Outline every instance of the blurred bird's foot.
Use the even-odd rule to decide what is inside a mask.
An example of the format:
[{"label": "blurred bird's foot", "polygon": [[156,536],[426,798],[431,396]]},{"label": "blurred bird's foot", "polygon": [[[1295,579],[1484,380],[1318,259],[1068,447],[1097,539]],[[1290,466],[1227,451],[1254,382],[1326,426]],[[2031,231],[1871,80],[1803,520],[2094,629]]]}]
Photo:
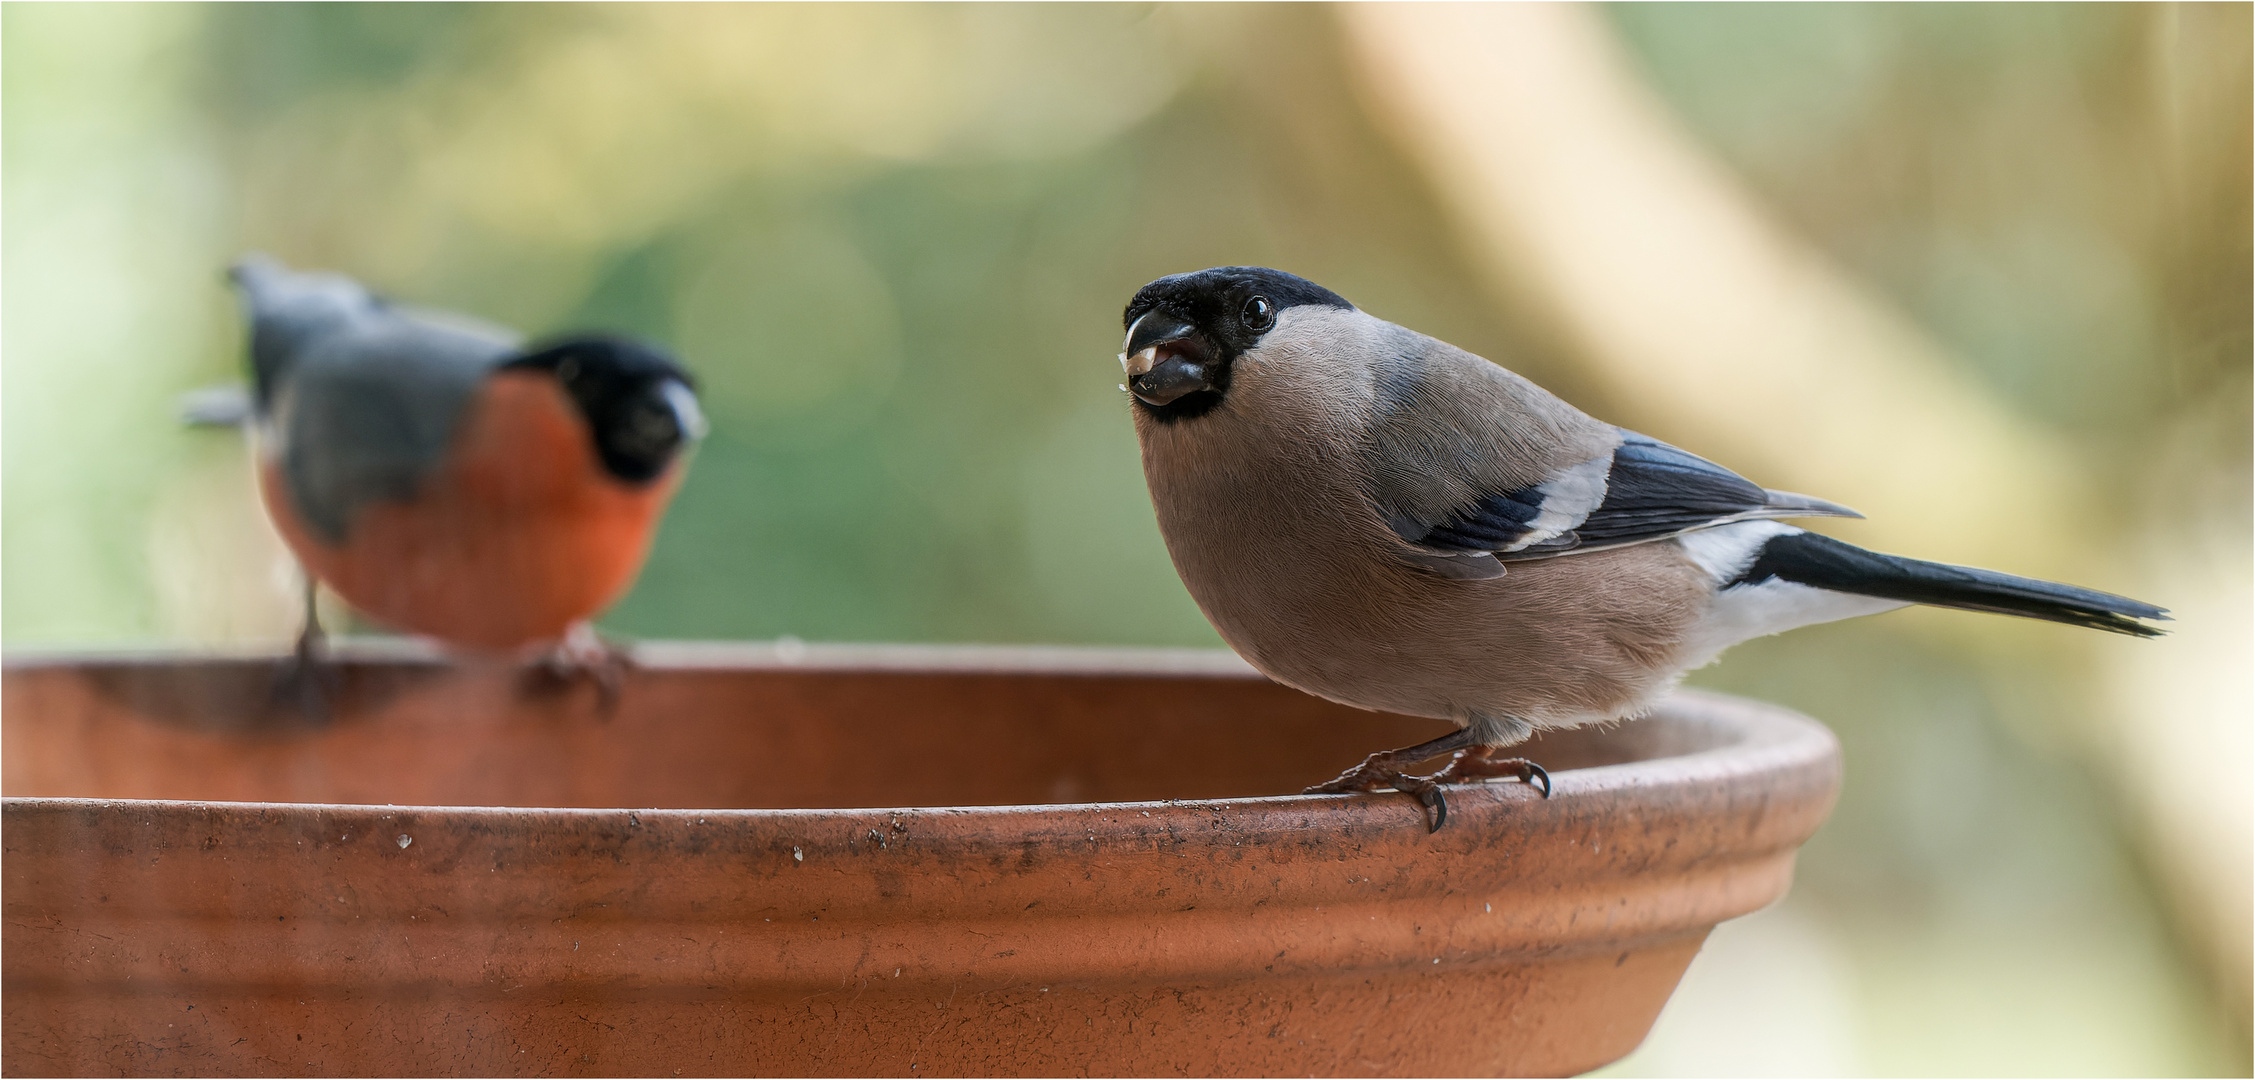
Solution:
[{"label": "blurred bird's foot", "polygon": [[627,675],[636,668],[629,646],[602,638],[587,622],[574,623],[564,637],[529,666],[527,676],[533,688],[551,691],[563,689],[582,681],[590,682],[596,687],[598,715],[606,720],[615,713]]},{"label": "blurred bird's foot", "polygon": [[1492,758],[1498,747],[1474,746],[1457,752],[1446,767],[1424,778],[1437,784],[1468,783],[1495,777],[1512,777],[1531,785],[1538,783],[1543,796],[1546,800],[1552,794],[1552,782],[1547,772],[1542,766],[1524,758]]},{"label": "blurred bird's foot", "polygon": [[276,705],[295,709],[306,722],[325,725],[332,719],[331,702],[336,695],[339,673],[326,657],[326,635],[313,612],[309,586],[306,620],[291,654],[280,662],[272,687],[272,699]]},{"label": "blurred bird's foot", "polygon": [[1339,794],[1375,791],[1388,787],[1412,796],[1430,812],[1429,831],[1437,831],[1447,820],[1448,812],[1440,781],[1408,773],[1402,766],[1413,765],[1440,755],[1465,748],[1472,738],[1468,731],[1460,730],[1447,736],[1411,747],[1375,753],[1331,781],[1304,789],[1302,794]]}]

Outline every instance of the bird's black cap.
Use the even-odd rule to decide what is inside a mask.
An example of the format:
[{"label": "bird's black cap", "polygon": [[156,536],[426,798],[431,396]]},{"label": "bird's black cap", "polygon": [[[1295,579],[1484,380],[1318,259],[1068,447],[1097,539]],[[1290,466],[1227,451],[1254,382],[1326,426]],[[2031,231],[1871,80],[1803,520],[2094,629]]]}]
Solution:
[{"label": "bird's black cap", "polygon": [[1162,277],[1140,288],[1123,313],[1123,327],[1129,332],[1121,358],[1129,365],[1130,385],[1140,407],[1149,415],[1166,423],[1201,416],[1220,405],[1227,394],[1236,357],[1257,345],[1285,311],[1307,305],[1353,310],[1352,305],[1331,291],[1295,275],[1264,267],[1230,266]]},{"label": "bird's black cap", "polygon": [[1241,305],[1255,295],[1266,297],[1279,311],[1307,304],[1351,310],[1354,306],[1334,292],[1296,275],[1266,267],[1226,266],[1162,277],[1141,287],[1123,312],[1123,330],[1152,309],[1161,309],[1211,331],[1223,328],[1216,324],[1233,323]]}]

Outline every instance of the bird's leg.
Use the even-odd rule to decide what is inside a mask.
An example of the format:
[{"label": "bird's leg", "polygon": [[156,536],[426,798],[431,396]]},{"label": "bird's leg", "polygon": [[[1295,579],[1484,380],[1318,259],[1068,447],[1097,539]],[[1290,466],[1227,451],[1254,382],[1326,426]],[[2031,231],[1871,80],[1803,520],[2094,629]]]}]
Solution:
[{"label": "bird's leg", "polygon": [[1407,773],[1401,766],[1414,764],[1454,751],[1462,750],[1472,743],[1475,735],[1468,729],[1461,729],[1443,737],[1409,747],[1375,753],[1331,781],[1304,789],[1303,794],[1334,794],[1373,791],[1389,787],[1414,797],[1433,814],[1428,831],[1437,831],[1447,820],[1447,806],[1437,781]]},{"label": "bird's leg", "polygon": [[1510,776],[1531,784],[1540,778],[1543,797],[1548,798],[1552,790],[1548,772],[1525,758],[1495,758],[1495,754],[1502,749],[1521,744],[1533,736],[1534,726],[1524,719],[1506,714],[1474,713],[1466,727],[1471,736],[1470,744],[1455,754],[1448,765],[1423,779],[1442,784],[1474,782],[1495,776]]},{"label": "bird's leg", "polygon": [[596,686],[599,715],[607,719],[614,713],[622,693],[625,678],[635,667],[630,648],[600,636],[587,621],[572,623],[561,639],[535,662],[528,673],[538,680],[560,687],[585,678]]},{"label": "bird's leg", "polygon": [[326,650],[326,633],[320,622],[317,606],[317,581],[308,573],[304,582],[302,627],[294,648],[294,657],[300,664],[311,664],[319,661]]},{"label": "bird's leg", "polygon": [[274,683],[274,697],[279,701],[294,701],[307,719],[316,723],[326,723],[330,718],[329,702],[336,674],[326,657],[326,635],[320,623],[316,604],[317,580],[308,572],[305,577],[303,623],[291,655],[283,661]]},{"label": "bird's leg", "polygon": [[1543,797],[1548,798],[1552,792],[1551,778],[1543,767],[1525,758],[1500,758],[1492,757],[1501,747],[1475,745],[1457,752],[1446,767],[1424,778],[1437,784],[1466,783],[1493,777],[1512,777],[1531,785],[1538,781]]}]

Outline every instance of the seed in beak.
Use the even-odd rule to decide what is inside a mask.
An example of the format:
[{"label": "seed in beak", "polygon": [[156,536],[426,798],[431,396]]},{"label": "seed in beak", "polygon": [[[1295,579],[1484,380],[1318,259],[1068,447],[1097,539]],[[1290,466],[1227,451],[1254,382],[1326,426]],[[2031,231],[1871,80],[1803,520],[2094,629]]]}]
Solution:
[{"label": "seed in beak", "polygon": [[1157,362],[1157,345],[1149,346],[1133,355],[1121,354],[1120,359],[1125,373],[1131,378],[1142,375],[1150,371]]}]

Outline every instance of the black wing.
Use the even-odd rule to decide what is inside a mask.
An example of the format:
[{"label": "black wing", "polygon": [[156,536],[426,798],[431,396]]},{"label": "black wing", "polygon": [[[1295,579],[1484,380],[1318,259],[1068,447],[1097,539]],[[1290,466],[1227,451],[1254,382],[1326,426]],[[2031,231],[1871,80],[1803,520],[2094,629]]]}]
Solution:
[{"label": "black wing", "polygon": [[1413,545],[1453,554],[1490,553],[1502,560],[1524,560],[1641,543],[1740,520],[1812,516],[1861,516],[1843,506],[1799,495],[1764,489],[1725,468],[1670,445],[1623,429],[1623,442],[1609,454],[1558,472],[1541,484],[1482,496],[1419,535],[1402,534]]}]

